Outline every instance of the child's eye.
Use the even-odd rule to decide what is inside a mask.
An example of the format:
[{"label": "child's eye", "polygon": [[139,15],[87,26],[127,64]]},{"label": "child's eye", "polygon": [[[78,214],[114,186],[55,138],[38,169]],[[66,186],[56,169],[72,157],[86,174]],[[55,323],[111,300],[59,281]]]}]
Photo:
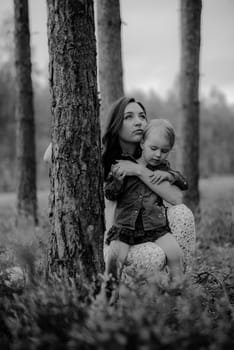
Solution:
[{"label": "child's eye", "polygon": [[169,152],[169,149],[161,149],[161,152],[165,154]]}]

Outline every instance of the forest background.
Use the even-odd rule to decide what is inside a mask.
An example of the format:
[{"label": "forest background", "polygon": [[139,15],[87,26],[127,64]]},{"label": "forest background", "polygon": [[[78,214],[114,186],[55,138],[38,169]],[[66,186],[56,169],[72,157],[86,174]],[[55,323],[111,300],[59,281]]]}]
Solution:
[{"label": "forest background", "polygon": [[[63,279],[56,279],[45,283],[44,275],[47,264],[48,237],[51,232],[47,212],[49,187],[48,168],[43,162],[44,151],[50,141],[51,127],[50,98],[46,75],[41,67],[33,40],[32,49],[35,118],[36,126],[38,199],[39,205],[39,226],[24,225],[23,228],[16,227],[14,219],[15,205],[15,108],[15,79],[13,49],[13,20],[6,17],[0,29],[1,54],[0,59],[0,192],[9,192],[0,194],[0,229],[1,233],[0,258],[1,269],[0,280],[2,297],[0,307],[0,330],[6,337],[0,337],[0,347],[10,349],[54,348],[73,349],[127,349],[168,348],[222,349],[233,348],[234,300],[234,237],[233,233],[234,223],[233,146],[234,110],[231,88],[228,95],[222,83],[215,74],[211,77],[215,84],[204,94],[204,84],[207,80],[208,73],[201,64],[200,160],[201,191],[200,212],[196,225],[197,239],[192,273],[182,294],[177,296],[160,293],[153,288],[148,300],[148,290],[143,301],[137,287],[135,299],[131,290],[123,290],[123,300],[116,312],[99,304],[95,304],[93,286],[88,285],[83,295],[79,294],[74,284],[64,283]],[[125,82],[128,94],[132,94],[145,103],[149,117],[163,116],[169,118],[175,126],[178,136],[177,148],[173,153],[174,161],[178,161],[180,138],[179,130],[180,120],[178,89],[178,79],[174,76],[174,83],[168,86],[168,92],[161,96],[162,90],[156,87],[147,92],[136,82],[130,86],[129,73],[132,69],[132,66],[124,65]],[[147,62],[152,61],[151,52],[145,49],[146,42],[138,39],[140,31],[136,31],[138,47],[132,54],[132,58],[140,56],[142,64],[138,66],[136,77],[143,75],[147,80]],[[231,28],[226,23],[223,28],[215,16],[213,38],[216,45],[216,51],[223,54],[223,42],[218,35],[224,30],[223,40],[232,35]],[[217,74],[224,78],[224,70],[230,83],[234,82],[230,55],[228,61],[218,60]],[[174,49],[165,38],[161,40],[169,49],[168,60],[173,61],[177,58]],[[122,4],[136,4],[131,8],[132,17],[142,1],[132,0],[123,0]],[[152,78],[161,72],[161,78],[165,77],[158,60],[155,60],[156,73],[152,71]],[[8,281],[13,281],[12,270],[16,281],[21,276],[22,285],[13,285],[10,289]],[[160,3],[175,4],[176,1],[147,0],[147,4]],[[203,0],[205,10],[207,4],[217,5],[218,0]],[[222,0],[221,7],[226,9],[225,4],[233,4],[232,0]],[[173,29],[166,21],[163,28],[172,33]],[[43,3],[37,0],[30,0],[30,5]],[[207,12],[203,11],[204,24],[207,23]],[[157,295],[153,308],[150,297]],[[12,290],[19,293],[12,298]],[[152,47],[160,42],[150,42]],[[152,11],[152,16],[156,18],[157,13]],[[32,30],[32,37],[36,39],[36,35]],[[201,52],[203,61],[204,45]],[[139,89],[133,91],[133,86]],[[203,35],[203,42],[207,42]],[[11,2],[0,2],[6,4]],[[10,297],[6,298],[8,292]]]},{"label": "forest background", "polygon": [[[218,175],[228,175],[234,173],[234,146],[232,139],[234,132],[234,106],[233,101],[217,83],[212,85],[203,95],[203,70],[201,76],[201,100],[200,123],[200,178]],[[0,137],[1,141],[0,154],[0,169],[1,173],[0,184],[0,192],[14,191],[15,187],[15,115],[14,110],[15,106],[14,85],[13,32],[13,19],[10,12],[5,12],[1,25],[0,46],[2,54],[0,58]],[[32,49],[34,96],[34,101],[36,128],[37,170],[37,181],[38,189],[48,188],[48,170],[42,160],[44,152],[50,140],[51,126],[50,99],[49,89],[47,81],[47,67],[42,68],[42,62],[38,62],[38,49],[32,45]],[[162,96],[161,89],[143,89],[140,83],[133,90],[133,85],[127,81],[128,95],[134,95],[145,104],[149,117],[163,116],[170,119],[177,131],[177,146],[173,156],[173,162],[179,167],[179,150],[180,141],[179,128],[180,122],[178,89],[179,91],[178,79],[174,76],[174,82]],[[220,75],[225,67],[220,60]],[[137,52],[140,56],[145,51],[144,47]],[[128,78],[128,71],[124,70],[125,82]],[[231,35],[229,26],[227,26],[228,35],[224,39]],[[132,13],[137,10],[137,6],[132,9]],[[230,71],[230,80],[232,73]]]}]

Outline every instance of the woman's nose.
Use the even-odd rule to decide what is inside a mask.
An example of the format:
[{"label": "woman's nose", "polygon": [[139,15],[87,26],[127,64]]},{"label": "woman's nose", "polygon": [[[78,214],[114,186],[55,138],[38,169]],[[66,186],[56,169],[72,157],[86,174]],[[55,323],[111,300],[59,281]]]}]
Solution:
[{"label": "woman's nose", "polygon": [[138,115],[136,115],[135,118],[135,124],[138,125],[142,125],[142,121]]}]

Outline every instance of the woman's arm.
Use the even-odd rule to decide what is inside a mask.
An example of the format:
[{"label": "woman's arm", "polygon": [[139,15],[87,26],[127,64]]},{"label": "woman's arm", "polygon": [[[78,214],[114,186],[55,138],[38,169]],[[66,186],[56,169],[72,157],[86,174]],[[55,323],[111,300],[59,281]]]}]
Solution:
[{"label": "woman's arm", "polygon": [[142,182],[154,192],[159,195],[162,199],[173,205],[181,204],[182,202],[182,193],[180,189],[176,186],[172,184],[168,181],[164,181],[159,184],[155,184],[151,182],[151,179],[152,171],[142,166],[139,167],[143,168],[139,170],[138,177]]},{"label": "woman's arm", "polygon": [[159,184],[152,183],[151,178],[153,172],[144,166],[140,164],[125,160],[121,160],[114,166],[117,167],[119,172],[124,172],[126,176],[136,176],[149,187],[149,188],[163,199],[173,205],[180,204],[182,203],[182,193],[179,188],[174,185],[170,184],[169,181],[164,181]]}]

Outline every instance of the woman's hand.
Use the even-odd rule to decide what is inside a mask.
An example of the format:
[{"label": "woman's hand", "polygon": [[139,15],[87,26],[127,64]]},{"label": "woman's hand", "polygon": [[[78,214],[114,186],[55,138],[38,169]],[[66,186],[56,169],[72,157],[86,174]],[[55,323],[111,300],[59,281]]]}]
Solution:
[{"label": "woman's hand", "polygon": [[128,160],[118,160],[116,164],[113,165],[113,167],[112,171],[114,171],[118,174],[120,173],[124,173],[126,177],[127,176],[139,176],[139,175],[141,171],[141,165]]},{"label": "woman's hand", "polygon": [[169,172],[160,170],[155,170],[150,176],[150,177],[152,184],[160,184],[165,181],[173,182],[173,177]]},{"label": "woman's hand", "polygon": [[119,166],[116,166],[116,164],[111,166],[111,172],[114,179],[121,184],[123,183],[123,180],[126,175],[126,174],[123,169]]}]

